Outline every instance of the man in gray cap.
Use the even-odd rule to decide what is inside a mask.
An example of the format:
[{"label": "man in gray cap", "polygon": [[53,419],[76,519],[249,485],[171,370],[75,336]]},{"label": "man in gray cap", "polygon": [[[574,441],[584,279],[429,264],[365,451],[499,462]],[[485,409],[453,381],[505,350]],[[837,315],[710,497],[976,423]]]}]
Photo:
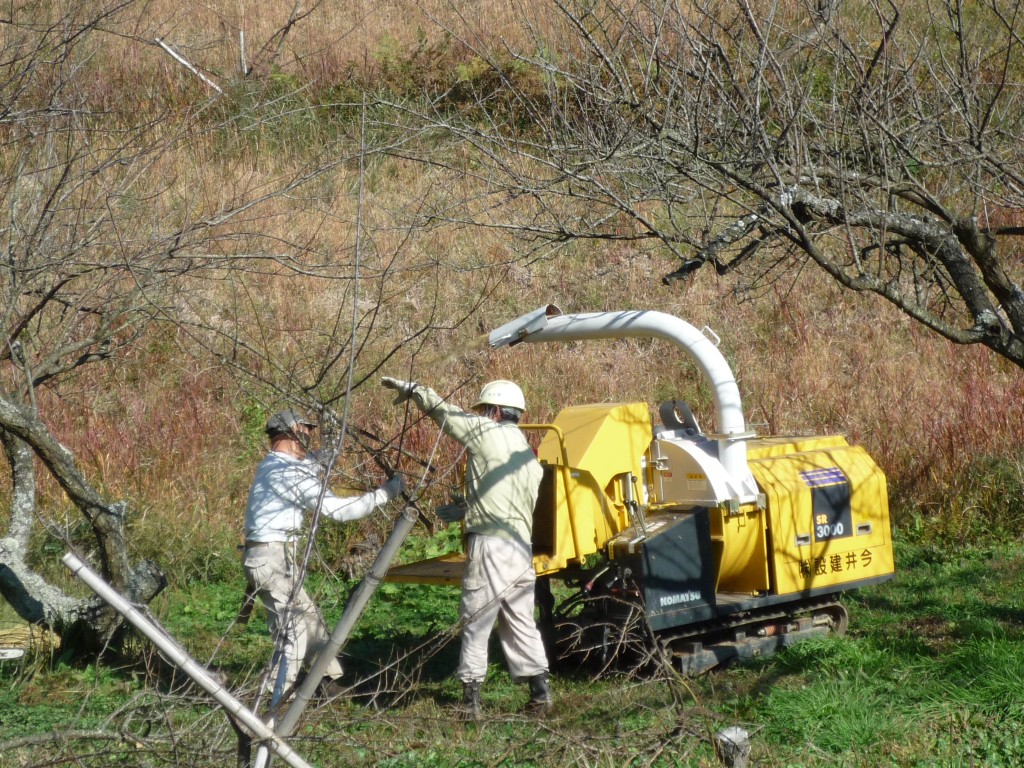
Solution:
[{"label": "man in gray cap", "polygon": [[[270,632],[282,653],[285,691],[293,691],[302,664],[309,665],[330,637],[318,609],[303,588],[297,567],[296,546],[307,515],[319,508],[325,516],[338,522],[353,521],[364,517],[402,492],[404,484],[398,475],[387,480],[376,490],[354,497],[339,497],[325,488],[317,463],[307,454],[316,424],[290,409],[269,417],[265,430],[270,442],[270,451],[258,467],[249,493],[245,518],[244,568],[250,592],[259,596],[267,612]],[[335,681],[342,673],[340,662],[333,658],[320,689],[328,694],[337,693],[340,687]]]}]

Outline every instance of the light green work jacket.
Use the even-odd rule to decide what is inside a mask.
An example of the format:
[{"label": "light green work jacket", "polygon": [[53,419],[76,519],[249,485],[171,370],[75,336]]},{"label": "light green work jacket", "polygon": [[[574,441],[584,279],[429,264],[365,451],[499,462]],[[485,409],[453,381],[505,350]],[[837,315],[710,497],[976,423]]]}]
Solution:
[{"label": "light green work jacket", "polygon": [[468,508],[465,519],[465,532],[495,536],[531,545],[533,515],[543,471],[524,435],[515,424],[496,422],[445,402],[432,389],[418,384],[411,397],[419,408],[438,424],[442,431],[463,445],[467,451],[465,491]]}]

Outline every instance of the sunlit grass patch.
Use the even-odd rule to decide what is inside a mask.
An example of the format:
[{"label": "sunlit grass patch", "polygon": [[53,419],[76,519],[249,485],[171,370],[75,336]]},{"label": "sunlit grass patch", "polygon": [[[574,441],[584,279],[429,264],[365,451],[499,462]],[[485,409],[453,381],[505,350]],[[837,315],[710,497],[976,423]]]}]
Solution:
[{"label": "sunlit grass patch", "polygon": [[908,725],[898,713],[888,692],[866,685],[864,680],[823,678],[820,683],[807,683],[793,690],[776,688],[759,703],[764,718],[770,719],[772,724],[767,726],[765,736],[769,741],[797,745],[839,756],[877,749],[878,745],[899,739],[908,729]]},{"label": "sunlit grass patch", "polygon": [[1004,637],[994,636],[986,638],[969,638],[937,659],[927,667],[922,666],[914,677],[920,681],[921,695],[928,704],[944,711],[966,710],[984,717],[1024,722],[1024,643]]},{"label": "sunlit grass patch", "polygon": [[873,641],[850,638],[827,638],[804,641],[756,666],[759,675],[739,711],[745,716],[765,723],[765,738],[773,743],[800,744],[837,756],[875,746],[896,737],[907,728],[899,709],[897,692],[904,683],[888,649],[878,647]]}]

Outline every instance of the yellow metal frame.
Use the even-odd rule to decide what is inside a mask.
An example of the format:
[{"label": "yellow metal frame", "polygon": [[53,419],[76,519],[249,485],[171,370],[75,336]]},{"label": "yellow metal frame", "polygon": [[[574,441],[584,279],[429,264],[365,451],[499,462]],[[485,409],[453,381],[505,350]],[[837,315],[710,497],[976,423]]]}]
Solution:
[{"label": "yellow metal frame", "polygon": [[[520,424],[520,429],[526,431],[549,431],[555,434],[559,450],[561,461],[554,465],[559,469],[556,478],[556,500],[558,496],[558,480],[561,480],[561,488],[569,489],[573,488],[571,471],[568,465],[568,454],[566,449],[564,431],[556,424]],[[585,562],[585,556],[581,557],[578,553],[583,552],[583,547],[576,522],[575,506],[572,493],[565,492],[564,495],[569,527],[574,549],[576,556],[572,558],[565,558],[562,567],[569,562],[574,562],[581,565]],[[551,568],[551,558],[545,556],[535,557],[534,562],[538,573],[545,573],[559,568]],[[557,537],[558,527],[556,523],[554,529]],[[556,556],[558,551],[556,544]]]},{"label": "yellow metal frame", "polygon": [[541,463],[554,467],[557,472],[553,499],[549,499],[550,507],[538,506],[537,515],[550,515],[555,536],[554,551],[535,555],[534,563],[539,574],[554,573],[570,565],[582,565],[590,555],[603,551],[606,542],[631,524],[622,484],[642,478],[642,462],[650,444],[652,425],[647,403],[615,403],[571,407],[563,410],[552,424],[522,424],[520,429],[546,431],[537,451]]}]

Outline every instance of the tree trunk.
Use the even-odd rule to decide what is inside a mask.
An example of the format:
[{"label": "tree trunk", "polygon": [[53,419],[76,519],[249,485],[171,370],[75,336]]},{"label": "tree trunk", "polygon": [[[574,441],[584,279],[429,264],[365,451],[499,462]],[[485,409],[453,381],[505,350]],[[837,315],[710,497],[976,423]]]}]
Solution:
[{"label": "tree trunk", "polygon": [[[107,649],[117,650],[124,625],[122,618],[98,597],[79,598],[68,595],[35,572],[29,562],[29,540],[36,508],[36,493],[34,453],[28,442],[10,431],[0,431],[0,440],[11,469],[13,488],[8,535],[0,539],[0,594],[23,620],[50,630],[62,638],[62,648],[70,655],[95,654]],[[147,560],[129,568],[124,531],[123,504],[103,504],[97,494],[85,482],[67,451],[49,436],[38,420],[34,420],[33,428],[26,431],[39,442],[48,441],[63,450],[65,460],[55,465],[64,475],[60,476],[52,463],[44,461],[65,488],[78,490],[71,498],[94,525],[101,565],[99,572],[132,603],[149,603],[167,584],[166,577],[155,563]]]}]

